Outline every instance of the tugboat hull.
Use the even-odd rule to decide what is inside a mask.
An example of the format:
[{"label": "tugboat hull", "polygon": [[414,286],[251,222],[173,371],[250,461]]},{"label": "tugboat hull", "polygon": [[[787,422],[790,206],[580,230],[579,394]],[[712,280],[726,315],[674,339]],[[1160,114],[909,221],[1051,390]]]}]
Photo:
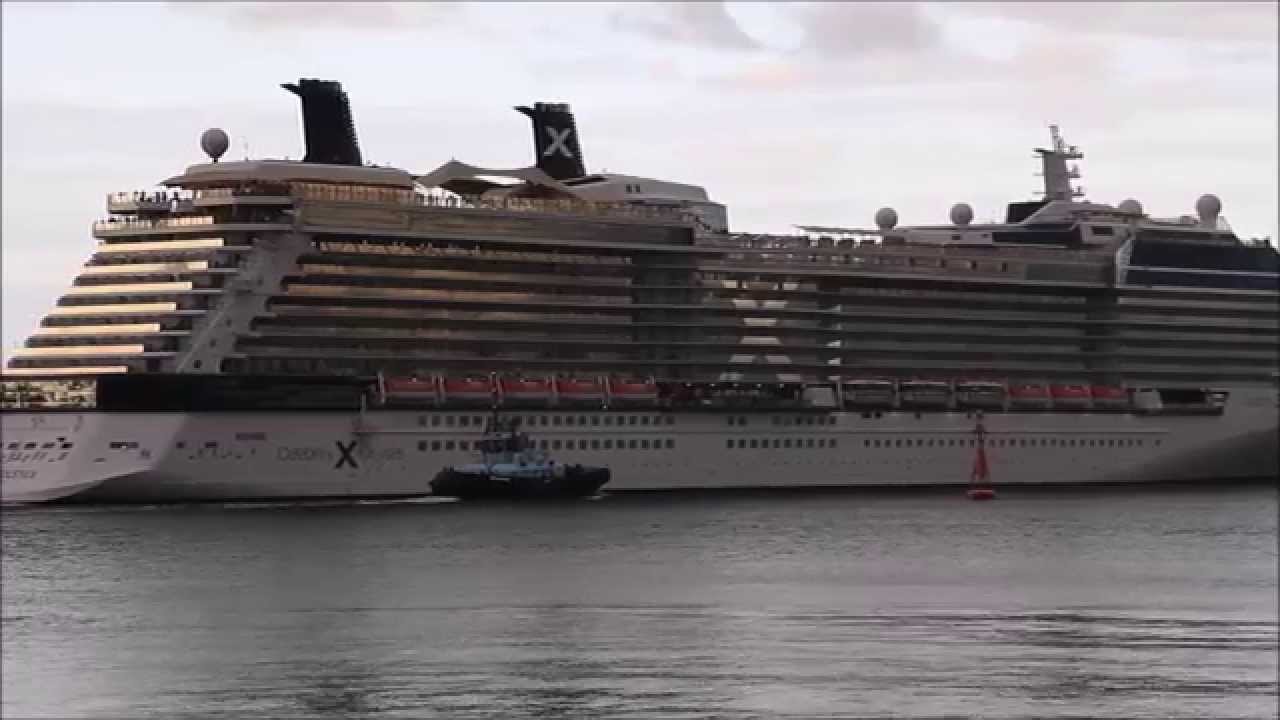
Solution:
[{"label": "tugboat hull", "polygon": [[541,473],[537,474],[506,476],[496,473],[445,468],[430,483],[433,495],[456,497],[462,499],[549,499],[587,497],[596,494],[610,479],[609,468],[566,466],[562,476]]}]

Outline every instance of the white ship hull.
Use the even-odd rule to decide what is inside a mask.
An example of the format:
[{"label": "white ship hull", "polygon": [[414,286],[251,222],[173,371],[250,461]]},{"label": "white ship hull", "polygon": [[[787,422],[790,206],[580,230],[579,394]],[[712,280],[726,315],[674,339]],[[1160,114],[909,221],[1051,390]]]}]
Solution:
[{"label": "white ship hull", "polygon": [[[457,447],[477,439],[485,411],[432,411],[190,413],[8,412],[3,415],[3,502],[30,503],[69,499],[103,502],[142,502],[427,495],[429,479],[443,467],[473,461],[474,455]],[[966,484],[972,463],[974,418],[965,412],[885,412],[879,417],[854,411],[833,414],[621,411],[545,412],[507,412],[526,418],[526,430],[562,461],[609,466],[614,476],[606,491],[722,488],[902,486]],[[992,481],[1002,485],[1196,481],[1218,479],[1275,479],[1280,468],[1277,452],[1277,398],[1274,389],[1233,388],[1227,408],[1221,415],[1143,415],[1097,412],[990,413],[985,417]]]}]

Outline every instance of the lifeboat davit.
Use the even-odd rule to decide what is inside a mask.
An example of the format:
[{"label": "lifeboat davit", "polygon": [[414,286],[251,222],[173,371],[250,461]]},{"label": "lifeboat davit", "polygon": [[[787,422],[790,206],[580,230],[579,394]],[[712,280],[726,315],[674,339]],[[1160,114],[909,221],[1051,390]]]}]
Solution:
[{"label": "lifeboat davit", "polygon": [[576,405],[591,405],[598,406],[604,403],[605,393],[603,383],[597,379],[562,379],[556,379],[556,393],[561,404]]},{"label": "lifeboat davit", "polygon": [[469,378],[445,378],[442,383],[444,400],[449,403],[477,406],[491,406],[495,399],[493,386],[488,378],[481,379]]},{"label": "lifeboat davit", "polygon": [[658,397],[657,383],[650,381],[631,381],[610,379],[608,385],[610,403],[616,405],[656,407]]},{"label": "lifeboat davit", "polygon": [[549,403],[552,393],[550,380],[538,378],[502,378],[498,383],[501,404],[506,407],[518,406],[545,406]]}]

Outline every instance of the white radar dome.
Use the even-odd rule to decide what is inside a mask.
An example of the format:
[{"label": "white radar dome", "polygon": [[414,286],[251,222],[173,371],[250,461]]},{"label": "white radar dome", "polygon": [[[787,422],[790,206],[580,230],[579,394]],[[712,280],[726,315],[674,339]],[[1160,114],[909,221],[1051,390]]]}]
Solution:
[{"label": "white radar dome", "polygon": [[974,216],[974,212],[971,206],[966,203],[958,203],[953,205],[950,211],[950,216],[951,222],[955,225],[963,226],[971,223]]},{"label": "white radar dome", "polygon": [[878,228],[882,230],[888,230],[894,228],[898,221],[898,216],[895,210],[890,207],[885,207],[878,210],[875,216],[875,222]]},{"label": "white radar dome", "polygon": [[1206,225],[1214,225],[1222,208],[1222,204],[1219,198],[1212,194],[1205,194],[1198,199],[1195,205],[1195,209],[1202,223]]},{"label": "white radar dome", "polygon": [[1128,198],[1120,203],[1117,209],[1122,213],[1136,215],[1144,215],[1144,210],[1140,202],[1132,198]]},{"label": "white radar dome", "polygon": [[217,162],[225,153],[229,147],[229,138],[225,131],[219,128],[209,128],[201,135],[200,142],[202,150],[210,157],[213,162]]}]

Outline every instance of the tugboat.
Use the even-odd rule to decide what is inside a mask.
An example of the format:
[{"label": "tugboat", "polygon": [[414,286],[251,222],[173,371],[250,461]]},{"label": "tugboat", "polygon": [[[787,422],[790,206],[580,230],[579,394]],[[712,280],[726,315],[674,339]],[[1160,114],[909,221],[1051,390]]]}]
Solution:
[{"label": "tugboat", "polygon": [[479,444],[481,462],[442,469],[430,483],[433,495],[472,499],[550,499],[587,497],[596,494],[610,479],[609,468],[564,464],[553,460],[544,452],[536,449],[526,434],[519,432],[519,419],[503,420],[495,415],[489,420]]}]

